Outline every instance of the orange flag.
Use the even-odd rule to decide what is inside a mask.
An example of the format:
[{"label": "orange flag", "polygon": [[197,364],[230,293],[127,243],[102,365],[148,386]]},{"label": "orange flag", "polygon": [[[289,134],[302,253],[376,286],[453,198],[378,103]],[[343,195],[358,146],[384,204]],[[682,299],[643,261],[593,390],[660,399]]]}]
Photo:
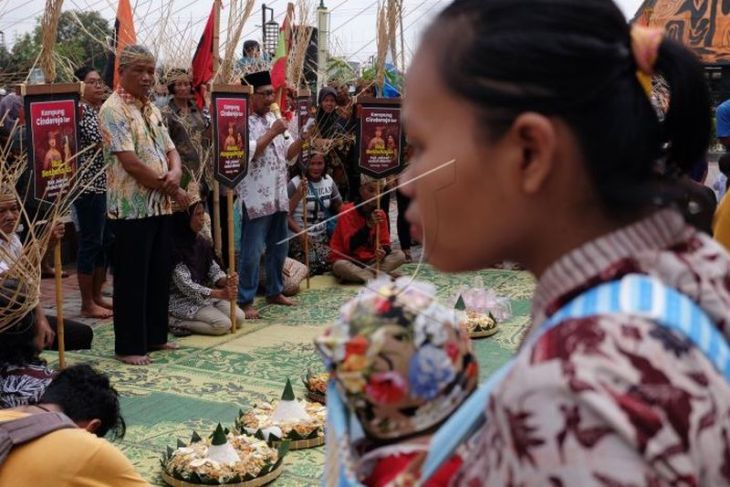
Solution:
[{"label": "orange flag", "polygon": [[113,35],[111,42],[111,51],[108,58],[104,73],[104,80],[106,84],[114,89],[118,88],[119,80],[119,60],[121,52],[125,46],[136,44],[136,35],[134,26],[132,10],[130,5],[129,0],[119,0]]}]

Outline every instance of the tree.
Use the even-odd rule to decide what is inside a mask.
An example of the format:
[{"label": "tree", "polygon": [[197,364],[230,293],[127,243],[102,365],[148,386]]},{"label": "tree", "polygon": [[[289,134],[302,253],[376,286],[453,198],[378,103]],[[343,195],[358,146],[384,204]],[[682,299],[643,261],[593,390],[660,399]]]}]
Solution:
[{"label": "tree", "polygon": [[[66,11],[61,14],[59,21],[56,50],[61,56],[67,58],[75,68],[85,64],[91,65],[98,71],[103,71],[107,56],[106,41],[112,34],[108,21],[101,16],[97,11]],[[35,37],[40,40],[40,25],[36,30]]]},{"label": "tree", "polygon": [[[65,11],[60,14],[55,52],[61,57],[68,61],[68,67],[77,68],[88,63],[99,71],[103,71],[107,56],[106,41],[112,34],[108,21],[103,18],[98,11]],[[3,74],[0,82],[6,84],[18,83],[23,81],[32,67],[40,51],[42,35],[41,19],[38,17],[36,26],[32,35],[27,33],[16,39],[7,64],[3,64],[4,58],[0,51],[0,70]],[[72,73],[67,69],[58,69],[57,81],[72,81]]]}]

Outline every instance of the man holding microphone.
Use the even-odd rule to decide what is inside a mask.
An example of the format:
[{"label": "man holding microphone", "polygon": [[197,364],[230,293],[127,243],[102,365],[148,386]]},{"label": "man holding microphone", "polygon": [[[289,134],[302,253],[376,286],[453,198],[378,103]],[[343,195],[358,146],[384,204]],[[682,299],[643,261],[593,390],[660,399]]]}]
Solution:
[{"label": "man holding microphone", "polygon": [[251,113],[249,117],[249,173],[236,189],[242,205],[241,248],[239,259],[239,287],[238,302],[248,319],[259,319],[259,314],[253,307],[253,301],[258,287],[260,258],[265,250],[266,299],[268,303],[289,306],[296,304],[283,295],[283,265],[288,252],[288,243],[280,243],[288,237],[287,220],[289,205],[287,192],[288,176],[288,161],[295,161],[302,148],[302,143],[306,136],[295,141],[288,135],[286,122],[272,112],[271,108],[276,98],[269,70],[247,74],[243,79],[243,84],[251,85],[254,91],[251,100]]}]

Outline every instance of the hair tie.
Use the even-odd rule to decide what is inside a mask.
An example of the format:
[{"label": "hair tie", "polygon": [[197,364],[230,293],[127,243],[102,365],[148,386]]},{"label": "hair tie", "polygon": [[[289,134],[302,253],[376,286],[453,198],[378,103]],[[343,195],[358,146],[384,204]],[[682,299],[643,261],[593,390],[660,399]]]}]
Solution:
[{"label": "hair tie", "polygon": [[631,26],[631,47],[633,56],[638,69],[637,76],[648,97],[650,95],[652,86],[651,81],[658,56],[660,46],[664,36],[664,30],[661,28],[653,28],[636,25]]}]

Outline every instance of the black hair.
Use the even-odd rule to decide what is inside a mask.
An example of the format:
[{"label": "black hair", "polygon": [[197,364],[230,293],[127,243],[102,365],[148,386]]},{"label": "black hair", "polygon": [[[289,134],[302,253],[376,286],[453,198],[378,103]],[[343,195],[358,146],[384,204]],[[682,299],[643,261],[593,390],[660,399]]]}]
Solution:
[{"label": "black hair", "polygon": [[250,49],[255,48],[260,48],[260,45],[257,41],[253,40],[246,40],[243,45],[243,48],[244,56]]},{"label": "black hair", "polygon": [[95,434],[100,437],[104,437],[107,433],[111,431],[111,439],[121,439],[125,435],[126,425],[121,413],[118,393],[105,374],[97,371],[87,364],[79,364],[67,368],[58,373],[46,389],[39,401],[40,404],[54,404],[59,406],[65,415],[75,422],[99,419],[101,423]]},{"label": "black hair", "polygon": [[96,71],[97,70],[93,67],[88,65],[84,65],[75,70],[74,73],[75,78],[79,80],[80,81],[84,81],[84,80],[89,73]]},{"label": "black hair", "polygon": [[720,158],[718,162],[719,169],[722,174],[730,178],[730,153],[724,153]]},{"label": "black hair", "polygon": [[506,132],[519,114],[530,111],[561,118],[577,136],[592,183],[605,210],[617,216],[631,215],[656,203],[671,203],[671,183],[703,157],[709,143],[711,127],[709,96],[701,66],[692,53],[669,39],[662,40],[654,70],[667,81],[670,92],[670,105],[664,121],[660,123],[647,95],[636,76],[637,66],[632,54],[629,24],[612,0],[456,0],[440,14],[425,35],[426,44],[436,55],[438,70],[448,90],[477,107],[484,126],[478,135],[498,138]]}]

